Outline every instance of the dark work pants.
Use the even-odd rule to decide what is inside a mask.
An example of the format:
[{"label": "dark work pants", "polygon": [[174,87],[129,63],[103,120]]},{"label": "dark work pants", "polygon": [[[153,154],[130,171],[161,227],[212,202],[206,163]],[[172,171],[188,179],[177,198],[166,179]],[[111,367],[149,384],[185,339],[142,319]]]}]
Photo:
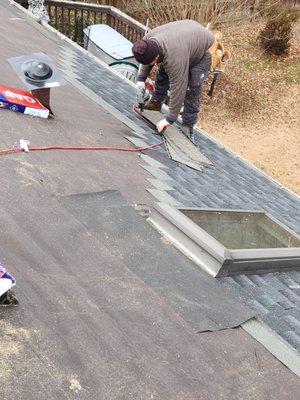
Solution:
[{"label": "dark work pants", "polygon": [[[211,63],[211,54],[207,51],[199,63],[189,68],[189,73],[188,88],[185,96],[184,105],[184,109],[182,117],[182,121],[184,125],[193,126],[197,121],[201,103],[203,86],[206,77],[209,71]],[[163,102],[169,89],[169,78],[162,66],[161,65],[156,77],[154,99]]]}]

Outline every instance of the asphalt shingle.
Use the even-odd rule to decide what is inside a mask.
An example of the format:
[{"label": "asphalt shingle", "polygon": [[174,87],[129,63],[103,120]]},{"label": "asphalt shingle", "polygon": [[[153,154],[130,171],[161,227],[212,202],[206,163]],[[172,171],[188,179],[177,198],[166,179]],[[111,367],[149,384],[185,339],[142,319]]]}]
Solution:
[{"label": "asphalt shingle", "polygon": [[[173,168],[166,154],[160,148],[151,153],[152,161],[143,166],[157,179],[171,186],[174,190],[165,192],[166,196],[162,196],[163,190],[159,190],[160,198],[173,199],[184,206],[192,206],[216,208],[236,208],[254,210],[264,210],[296,232],[300,234],[300,202],[299,198],[229,151],[200,132],[196,137],[196,141],[205,155],[214,162],[214,167],[205,167],[201,173],[184,166],[172,162]],[[289,312],[299,307],[300,273],[295,271],[263,275],[253,275],[249,277],[242,275],[224,278],[220,278],[220,282],[231,288],[235,292],[244,298],[247,304],[261,314],[264,321],[294,347],[299,349],[300,335],[295,328],[300,319],[298,315],[293,316],[296,322],[292,327],[287,326],[279,330],[278,320],[285,315],[285,325],[291,316]],[[78,76],[79,81],[142,128],[146,142],[151,144],[157,141],[157,136],[152,134],[152,129],[132,112],[132,105],[135,99],[135,90],[133,86],[123,79],[105,68],[88,56],[75,49],[68,49],[72,54],[72,67]],[[154,168],[155,160],[166,168]],[[157,190],[152,190],[153,194],[157,196]]]},{"label": "asphalt shingle", "polygon": [[[9,265],[15,265],[21,306],[13,310],[1,309],[1,339],[3,345],[3,327],[12,325],[4,339],[11,339],[18,351],[11,353],[9,363],[4,360],[0,398],[27,399],[30,392],[30,399],[63,399],[78,396],[83,399],[104,399],[145,398],[174,399],[219,398],[263,400],[269,397],[280,399],[296,399],[299,392],[298,381],[294,375],[240,328],[201,334],[192,333],[171,307],[111,252],[106,246],[92,235],[56,201],[56,196],[84,192],[93,192],[113,187],[121,191],[130,203],[145,211],[154,199],[145,190],[152,175],[138,167],[139,162],[151,165],[133,155],[124,153],[119,157],[113,154],[53,153],[12,156],[1,159],[2,231],[1,248]],[[151,130],[132,114],[130,103],[134,97],[134,91],[129,85],[70,44],[66,44],[60,56],[70,61],[65,66],[71,83],[63,90],[56,90],[53,98],[54,106],[60,107],[54,119],[44,121],[4,111],[2,122],[4,143],[9,145],[19,138],[20,132],[29,132],[33,143],[44,145],[51,143],[70,143],[118,145],[129,145],[122,136],[129,134],[129,126],[136,134],[135,123],[145,134],[145,142],[153,143],[159,140],[151,135]],[[59,48],[64,41],[56,34],[17,9],[14,2],[0,1],[1,32],[6,39],[0,49],[3,63],[2,78],[16,86],[18,81],[5,66],[5,59],[13,54],[41,49],[57,60]],[[181,168],[169,160],[162,149],[157,148],[146,154],[168,167],[164,169],[175,190],[165,192],[173,195],[182,184],[187,191],[181,195],[183,204],[189,204],[192,192],[194,205],[205,204],[210,207],[218,198],[210,199],[208,194],[216,187],[221,191],[230,185],[230,174],[221,172],[222,168],[205,169],[202,175],[192,174],[188,168]],[[222,147],[201,136],[200,140],[206,152],[222,158]],[[293,321],[286,320],[285,336],[295,342]],[[183,261],[183,279],[188,262],[172,247],[167,244]],[[204,282],[219,283],[200,270]],[[82,388],[79,393],[72,393],[73,380]],[[214,290],[207,290],[213,299],[220,300]],[[119,107],[118,121],[109,114],[114,112]],[[230,166],[231,158],[225,158],[223,165]],[[172,277],[172,262],[166,262]],[[196,284],[196,295],[201,298],[201,291]],[[195,266],[190,262],[191,269],[198,276]],[[239,289],[240,285],[232,279],[232,284]],[[226,192],[225,201],[232,206]],[[203,193],[209,176],[208,190]],[[290,312],[286,316],[298,317]],[[104,133],[99,140],[99,130]],[[159,262],[154,268],[159,272]],[[183,176],[182,183],[176,179]],[[154,279],[160,280],[158,272]],[[196,185],[191,192],[191,183]]]}]

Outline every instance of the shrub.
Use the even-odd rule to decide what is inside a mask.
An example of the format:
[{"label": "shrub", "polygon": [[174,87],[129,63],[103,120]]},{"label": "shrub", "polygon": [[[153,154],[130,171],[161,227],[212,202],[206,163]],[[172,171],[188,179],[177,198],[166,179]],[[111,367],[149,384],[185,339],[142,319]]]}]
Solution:
[{"label": "shrub", "polygon": [[258,38],[261,48],[267,53],[275,55],[284,55],[288,53],[290,46],[290,42],[292,35],[292,31],[293,23],[297,20],[298,16],[296,12],[288,7],[284,6],[279,7],[277,6],[269,10],[269,16],[266,25],[259,35]]},{"label": "shrub", "polygon": [[178,20],[187,19],[192,19],[204,24],[210,23],[214,26],[217,26],[220,22],[242,17],[240,15],[249,16],[251,12],[251,0],[207,0],[203,1],[195,0],[171,0],[173,1],[165,0],[123,0],[123,9],[135,18],[139,18],[143,16],[142,22],[149,18],[150,27],[152,28],[159,25]]}]

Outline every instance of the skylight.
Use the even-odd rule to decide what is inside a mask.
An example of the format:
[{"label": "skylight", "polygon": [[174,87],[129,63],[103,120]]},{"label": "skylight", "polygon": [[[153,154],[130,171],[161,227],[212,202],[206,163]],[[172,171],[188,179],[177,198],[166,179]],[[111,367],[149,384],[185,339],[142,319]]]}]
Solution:
[{"label": "skylight", "polygon": [[226,210],[220,209],[174,208],[161,202],[152,213],[151,220],[158,229],[172,240],[175,244],[201,267],[213,276],[228,275],[239,273],[245,273],[252,274],[291,270],[300,268],[300,237],[272,217],[262,211]]}]

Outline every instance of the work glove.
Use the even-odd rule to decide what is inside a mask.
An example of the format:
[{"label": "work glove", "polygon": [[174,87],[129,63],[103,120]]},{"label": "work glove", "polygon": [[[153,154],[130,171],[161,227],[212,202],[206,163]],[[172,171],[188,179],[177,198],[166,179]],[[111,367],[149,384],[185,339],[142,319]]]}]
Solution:
[{"label": "work glove", "polygon": [[163,119],[157,123],[156,127],[158,132],[161,133],[170,126],[170,123],[165,119]]},{"label": "work glove", "polygon": [[138,81],[136,84],[136,100],[138,104],[144,104],[146,100],[148,95],[146,91],[146,87],[145,82],[141,81]]}]

